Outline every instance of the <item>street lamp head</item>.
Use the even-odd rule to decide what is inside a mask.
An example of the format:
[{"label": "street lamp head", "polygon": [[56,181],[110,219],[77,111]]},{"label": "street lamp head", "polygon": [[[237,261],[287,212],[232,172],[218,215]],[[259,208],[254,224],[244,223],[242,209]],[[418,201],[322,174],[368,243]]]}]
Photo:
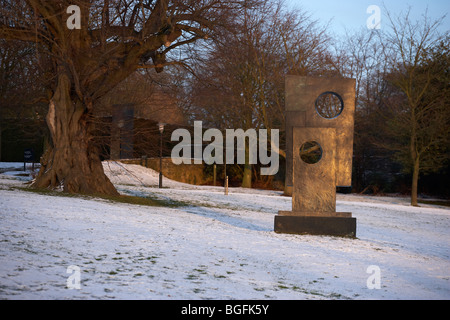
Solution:
[{"label": "street lamp head", "polygon": [[163,123],[160,122],[159,124],[158,122],[159,132],[162,134],[164,130],[164,126],[167,124]]}]

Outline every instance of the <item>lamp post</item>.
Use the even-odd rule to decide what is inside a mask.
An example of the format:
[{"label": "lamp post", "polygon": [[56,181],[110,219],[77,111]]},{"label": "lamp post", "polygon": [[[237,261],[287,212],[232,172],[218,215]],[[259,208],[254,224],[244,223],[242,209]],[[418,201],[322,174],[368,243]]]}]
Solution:
[{"label": "lamp post", "polygon": [[160,134],[160,157],[159,174],[159,188],[162,188],[162,155],[163,137],[163,133],[165,124],[163,123],[158,123],[159,130]]}]

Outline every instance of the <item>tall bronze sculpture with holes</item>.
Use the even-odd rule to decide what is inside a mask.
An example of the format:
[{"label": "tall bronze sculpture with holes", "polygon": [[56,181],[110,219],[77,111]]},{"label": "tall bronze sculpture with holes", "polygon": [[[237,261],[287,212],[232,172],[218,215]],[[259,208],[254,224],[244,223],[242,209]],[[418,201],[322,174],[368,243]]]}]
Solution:
[{"label": "tall bronze sculpture with holes", "polygon": [[275,232],[284,233],[326,235],[350,237],[356,237],[356,220],[350,212],[336,212],[336,186],[351,186],[355,100],[355,79],[287,76],[285,85],[286,95],[285,101],[286,123],[286,169],[285,194],[292,195],[292,211],[281,211],[275,216],[274,227]]}]

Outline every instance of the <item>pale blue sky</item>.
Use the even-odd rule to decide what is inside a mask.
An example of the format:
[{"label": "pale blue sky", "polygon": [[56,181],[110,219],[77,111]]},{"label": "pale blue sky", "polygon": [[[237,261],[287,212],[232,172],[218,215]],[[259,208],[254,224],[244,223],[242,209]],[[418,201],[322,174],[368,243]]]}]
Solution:
[{"label": "pale blue sky", "polygon": [[318,20],[323,24],[330,22],[330,30],[338,36],[345,33],[346,29],[350,31],[359,29],[366,26],[366,22],[370,15],[366,11],[370,5],[376,5],[380,7],[381,11],[381,28],[387,27],[388,23],[385,14],[385,6],[394,17],[403,12],[407,11],[408,7],[411,7],[411,16],[415,19],[419,19],[428,7],[428,16],[434,20],[446,14],[447,15],[439,31],[446,31],[450,30],[450,0],[390,0],[385,1],[379,0],[286,0],[286,3],[290,6],[304,9],[312,14],[313,19]]}]

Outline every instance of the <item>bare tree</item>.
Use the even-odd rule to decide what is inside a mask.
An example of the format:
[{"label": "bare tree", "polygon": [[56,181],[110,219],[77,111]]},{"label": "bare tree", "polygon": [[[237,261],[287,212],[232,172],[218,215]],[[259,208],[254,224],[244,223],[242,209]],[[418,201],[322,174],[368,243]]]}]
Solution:
[{"label": "bare tree", "polygon": [[[213,45],[207,59],[199,66],[193,92],[193,102],[197,107],[198,116],[212,124],[221,128],[241,128],[245,130],[252,128],[279,129],[284,130],[284,79],[286,74],[317,75],[326,73],[330,70],[329,53],[326,46],[328,39],[324,29],[319,28],[316,21],[311,20],[308,14],[299,10],[288,11],[283,1],[266,1],[263,5],[247,7],[226,32],[221,34]],[[242,187],[252,187],[252,167],[249,163],[247,155],[242,171]],[[285,153],[280,147],[277,151],[272,145],[272,151],[277,152],[284,157]],[[268,176],[265,180],[268,184],[273,176]]]},{"label": "bare tree", "polygon": [[379,30],[369,30],[365,27],[352,33],[347,33],[345,38],[341,41],[336,42],[333,63],[334,67],[342,76],[355,79],[356,81],[354,149],[353,174],[353,190],[360,191],[371,189],[376,193],[380,188],[378,171],[382,166],[386,177],[387,154],[386,150],[378,147],[374,144],[377,140],[379,133],[385,131],[384,127],[385,121],[379,114],[380,105],[382,100],[389,95],[389,87],[384,79],[389,66],[384,56],[385,49]]},{"label": "bare tree", "polygon": [[448,144],[450,118],[448,97],[450,93],[448,84],[449,56],[448,50],[449,40],[448,35],[443,35],[438,32],[438,28],[443,18],[433,21],[425,14],[422,20],[416,21],[410,20],[409,11],[404,15],[396,17],[388,16],[392,31],[383,35],[382,39],[386,45],[384,57],[391,67],[386,78],[399,92],[383,101],[386,108],[385,113],[387,127],[390,139],[380,145],[386,148],[393,150],[406,169],[412,173],[411,194],[411,204],[417,206],[419,172],[430,165],[436,168],[443,163],[438,151]]},{"label": "bare tree", "polygon": [[213,35],[213,31],[229,21],[234,13],[242,7],[241,1],[211,0],[200,1],[192,0],[157,0],[153,1],[137,0],[74,0],[70,1],[42,0],[0,0],[0,38],[11,40],[19,40],[37,43],[43,49],[41,53],[49,56],[52,62],[50,71],[54,76],[50,89],[49,109],[46,119],[50,131],[52,146],[48,148],[41,161],[41,169],[34,185],[41,188],[53,188],[61,186],[66,192],[97,194],[117,194],[116,189],[105,175],[97,152],[91,142],[92,128],[90,121],[98,100],[139,68],[153,68],[160,73],[165,65],[178,63],[167,59],[171,52],[178,50],[182,47]]}]

